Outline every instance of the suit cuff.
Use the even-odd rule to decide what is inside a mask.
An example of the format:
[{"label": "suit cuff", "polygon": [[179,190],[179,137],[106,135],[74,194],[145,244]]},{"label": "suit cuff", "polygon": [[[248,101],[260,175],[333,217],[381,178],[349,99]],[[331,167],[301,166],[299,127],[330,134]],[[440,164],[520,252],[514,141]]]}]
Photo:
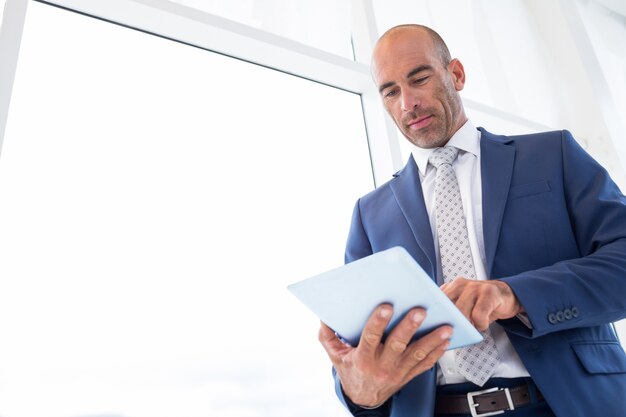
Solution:
[{"label": "suit cuff", "polygon": [[347,407],[351,414],[356,417],[390,417],[391,413],[391,408],[392,400],[391,398],[382,404],[374,408],[370,408],[362,407],[353,403],[349,397],[343,391],[343,396]]}]

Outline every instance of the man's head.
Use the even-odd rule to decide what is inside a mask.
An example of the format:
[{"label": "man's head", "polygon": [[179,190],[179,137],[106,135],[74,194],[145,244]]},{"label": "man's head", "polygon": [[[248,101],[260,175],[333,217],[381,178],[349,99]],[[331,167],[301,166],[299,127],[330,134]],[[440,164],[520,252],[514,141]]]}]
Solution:
[{"label": "man's head", "polygon": [[438,34],[428,27],[417,25],[401,25],[388,30],[378,41],[374,49],[372,61],[372,74],[380,93],[385,107],[401,131],[410,142],[422,148],[431,148],[444,146],[452,136],[467,120],[459,94],[465,84],[465,74],[462,64],[456,59],[451,59],[447,46]]}]

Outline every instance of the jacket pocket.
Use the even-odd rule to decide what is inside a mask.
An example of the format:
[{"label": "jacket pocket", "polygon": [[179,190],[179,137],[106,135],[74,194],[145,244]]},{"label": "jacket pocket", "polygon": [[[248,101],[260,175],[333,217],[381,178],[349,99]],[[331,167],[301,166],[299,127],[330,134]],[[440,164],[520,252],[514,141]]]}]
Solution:
[{"label": "jacket pocket", "polygon": [[509,200],[511,200],[543,193],[551,190],[549,183],[545,180],[541,180],[535,182],[517,185],[511,187],[509,193]]},{"label": "jacket pocket", "polygon": [[594,374],[626,373],[626,354],[618,342],[580,342],[571,344],[574,351],[580,362],[587,372]]}]

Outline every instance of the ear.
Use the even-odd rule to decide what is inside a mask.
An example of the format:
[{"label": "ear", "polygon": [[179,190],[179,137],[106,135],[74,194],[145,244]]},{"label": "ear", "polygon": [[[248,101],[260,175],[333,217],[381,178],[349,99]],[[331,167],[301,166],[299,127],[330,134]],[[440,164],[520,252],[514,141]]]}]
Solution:
[{"label": "ear", "polygon": [[454,85],[457,91],[461,91],[464,87],[465,81],[465,75],[464,68],[462,64],[459,60],[455,58],[448,64],[447,69],[451,76]]}]

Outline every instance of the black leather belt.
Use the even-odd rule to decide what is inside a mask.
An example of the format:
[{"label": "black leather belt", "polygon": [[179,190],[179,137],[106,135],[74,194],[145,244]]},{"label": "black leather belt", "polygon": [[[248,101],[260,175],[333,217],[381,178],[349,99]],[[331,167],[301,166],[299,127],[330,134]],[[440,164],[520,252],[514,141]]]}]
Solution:
[{"label": "black leather belt", "polygon": [[[475,417],[486,416],[504,413],[506,411],[514,409],[531,403],[530,388],[525,384],[516,387],[508,388],[494,388],[457,395],[438,395],[436,401],[435,414],[469,414]],[[541,394],[537,389],[537,401],[544,400]]]}]

